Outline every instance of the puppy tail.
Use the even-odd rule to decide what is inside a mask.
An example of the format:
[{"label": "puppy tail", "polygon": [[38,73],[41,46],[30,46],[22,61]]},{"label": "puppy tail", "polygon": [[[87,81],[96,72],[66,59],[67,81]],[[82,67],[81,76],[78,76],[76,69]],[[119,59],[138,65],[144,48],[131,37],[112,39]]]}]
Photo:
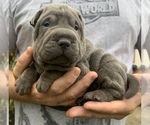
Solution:
[{"label": "puppy tail", "polygon": [[124,98],[128,99],[129,98],[133,97],[139,90],[139,82],[137,78],[133,75],[131,74],[127,74],[127,82],[126,89],[126,93]]}]

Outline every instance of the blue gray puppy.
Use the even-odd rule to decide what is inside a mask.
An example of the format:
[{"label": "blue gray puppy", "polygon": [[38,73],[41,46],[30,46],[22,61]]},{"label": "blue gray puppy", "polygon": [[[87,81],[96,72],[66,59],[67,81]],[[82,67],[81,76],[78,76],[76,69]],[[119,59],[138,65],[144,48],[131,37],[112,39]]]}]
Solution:
[{"label": "blue gray puppy", "polygon": [[22,74],[16,81],[16,92],[21,95],[30,94],[31,88],[33,83],[37,81],[36,87],[39,92],[46,92],[54,81],[63,75],[67,71],[76,66],[81,69],[81,74],[77,80],[81,79],[89,70],[94,71],[98,73],[98,77],[91,85],[87,91],[82,97],[77,100],[77,104],[81,105],[85,102],[89,100],[100,101],[106,101],[119,100],[125,98],[130,98],[138,92],[139,87],[139,83],[137,79],[132,75],[127,73],[127,69],[125,65],[114,57],[114,56],[106,52],[101,48],[96,48],[84,35],[84,22],[82,16],[80,12],[66,5],[62,4],[51,4],[40,9],[33,18],[30,23],[34,28],[34,42],[33,49],[34,47],[33,58],[34,58],[32,63]]}]

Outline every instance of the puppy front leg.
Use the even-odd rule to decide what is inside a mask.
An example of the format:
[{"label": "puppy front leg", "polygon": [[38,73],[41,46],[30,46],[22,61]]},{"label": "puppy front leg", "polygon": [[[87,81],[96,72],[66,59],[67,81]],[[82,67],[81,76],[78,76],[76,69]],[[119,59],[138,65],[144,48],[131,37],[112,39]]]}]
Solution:
[{"label": "puppy front leg", "polygon": [[78,78],[77,77],[77,82],[79,80],[90,71],[89,66],[89,64],[87,60],[82,61],[78,62],[76,66],[80,68],[81,72]]},{"label": "puppy front leg", "polygon": [[36,85],[38,92],[42,92],[40,93],[45,92],[49,89],[50,86],[54,81],[62,76],[63,76],[64,72],[56,71],[49,71],[47,70],[45,71],[41,74],[39,79],[38,80]]},{"label": "puppy front leg", "polygon": [[15,85],[16,87],[16,91],[18,94],[23,95],[30,94],[32,86],[37,80],[39,75],[36,70],[35,66],[32,64],[21,74],[21,75],[16,81]]}]

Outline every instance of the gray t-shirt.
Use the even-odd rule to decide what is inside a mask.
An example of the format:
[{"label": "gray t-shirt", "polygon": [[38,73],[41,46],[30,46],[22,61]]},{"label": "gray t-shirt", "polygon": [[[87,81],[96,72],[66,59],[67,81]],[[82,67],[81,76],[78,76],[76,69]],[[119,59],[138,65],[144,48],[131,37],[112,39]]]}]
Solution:
[{"label": "gray t-shirt", "polygon": [[[81,11],[82,14],[85,20],[85,34],[97,47],[101,47],[110,53],[114,55],[120,60],[126,64],[128,68],[128,71],[132,71],[131,70],[133,59],[134,47],[136,43],[140,30],[140,0],[81,0],[10,0],[10,40],[11,38],[10,45],[10,53],[17,47],[18,51],[18,57],[26,48],[26,47],[32,44],[32,38],[31,34],[32,30],[33,30],[29,24],[29,21],[32,17],[39,9],[42,6],[53,3],[65,3]],[[86,118],[67,118],[64,112],[62,107],[56,109],[50,107],[44,106],[29,103],[19,102],[15,102],[15,125],[24,125],[22,124],[29,125],[125,125],[125,119],[121,120],[108,119]]]}]

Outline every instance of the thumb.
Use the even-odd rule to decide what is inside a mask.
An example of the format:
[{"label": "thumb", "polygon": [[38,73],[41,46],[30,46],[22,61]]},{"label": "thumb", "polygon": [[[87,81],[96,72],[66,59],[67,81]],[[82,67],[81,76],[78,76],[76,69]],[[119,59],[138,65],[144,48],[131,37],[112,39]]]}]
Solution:
[{"label": "thumb", "polygon": [[16,76],[14,77],[19,77],[25,69],[29,66],[32,61],[33,57],[33,48],[32,47],[28,47],[24,53],[20,56],[14,68],[13,69],[13,74]]}]

